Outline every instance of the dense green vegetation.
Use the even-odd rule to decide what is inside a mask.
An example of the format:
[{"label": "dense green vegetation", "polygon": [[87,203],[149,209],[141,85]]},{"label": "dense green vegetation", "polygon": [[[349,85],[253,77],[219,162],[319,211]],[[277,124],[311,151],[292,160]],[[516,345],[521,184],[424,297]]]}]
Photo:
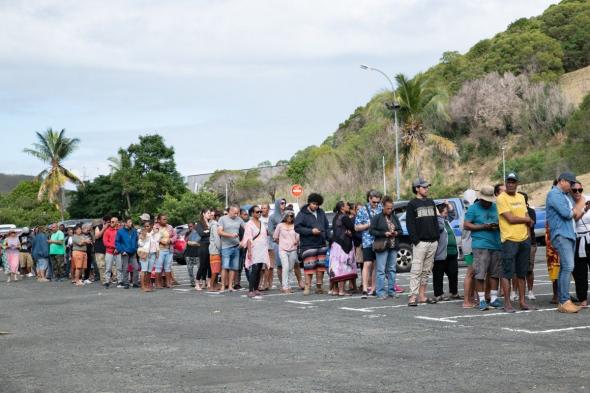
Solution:
[{"label": "dense green vegetation", "polygon": [[[311,146],[296,153],[291,159],[287,174],[292,181],[305,184],[307,188],[324,192],[330,200],[342,197],[362,198],[363,191],[372,187],[382,188],[382,157],[385,156],[389,192],[393,187],[394,143],[391,104],[396,100],[401,106],[398,113],[400,124],[400,151],[402,163],[402,184],[408,185],[411,179],[419,174],[429,177],[433,183],[432,193],[437,196],[445,196],[465,188],[468,182],[465,167],[477,169],[490,161],[499,162],[501,146],[506,145],[507,168],[521,171],[527,181],[550,180],[557,171],[569,168],[582,172],[590,171],[590,163],[585,160],[571,160],[572,150],[558,147],[564,142],[574,142],[587,148],[589,142],[579,136],[589,133],[571,132],[587,122],[588,108],[583,105],[572,115],[575,108],[569,105],[556,85],[557,78],[566,72],[590,65],[590,0],[566,0],[550,7],[540,16],[516,20],[503,32],[477,43],[466,54],[450,51],[443,54],[440,63],[410,79],[402,75],[396,76],[397,88],[396,93],[381,92],[364,106],[360,107],[319,146]],[[490,178],[501,178],[501,171],[487,174]]]},{"label": "dense green vegetation", "polygon": [[61,215],[59,209],[56,204],[51,203],[45,200],[41,201],[37,198],[41,184],[39,181],[23,181],[16,186],[12,191],[6,194],[0,194],[0,223],[7,224],[14,224],[19,227],[45,225],[59,220]]}]

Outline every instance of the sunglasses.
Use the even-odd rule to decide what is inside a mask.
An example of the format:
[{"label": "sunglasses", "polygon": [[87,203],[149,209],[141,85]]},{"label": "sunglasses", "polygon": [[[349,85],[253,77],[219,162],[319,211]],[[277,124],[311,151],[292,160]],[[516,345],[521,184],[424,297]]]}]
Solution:
[{"label": "sunglasses", "polygon": [[573,188],[570,190],[574,193],[581,193],[583,192],[583,188]]},{"label": "sunglasses", "polygon": [[255,214],[260,214],[263,212],[260,210],[252,212]]},{"label": "sunglasses", "polygon": [[112,221],[109,223],[117,223],[117,221]]},{"label": "sunglasses", "polygon": [[285,202],[280,202],[280,205],[284,205],[287,203]]}]

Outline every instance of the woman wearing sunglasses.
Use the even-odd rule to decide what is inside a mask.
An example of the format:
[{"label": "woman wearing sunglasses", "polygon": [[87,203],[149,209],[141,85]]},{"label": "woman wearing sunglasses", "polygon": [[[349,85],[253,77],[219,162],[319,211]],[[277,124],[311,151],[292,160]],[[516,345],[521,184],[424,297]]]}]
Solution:
[{"label": "woman wearing sunglasses", "polygon": [[260,282],[262,268],[264,264],[268,269],[270,266],[270,259],[268,251],[268,237],[266,227],[261,223],[260,219],[262,211],[261,208],[255,205],[249,211],[251,218],[244,227],[244,235],[240,245],[246,249],[246,254],[245,267],[250,270],[249,279],[249,290],[248,297],[254,299],[261,299],[260,293],[258,289]]},{"label": "woman wearing sunglasses", "polygon": [[590,201],[584,196],[582,184],[577,181],[571,188],[572,197],[576,202],[582,198],[586,199],[585,213],[576,223],[576,246],[574,258],[574,266],[573,275],[575,283],[576,294],[581,307],[587,307],[588,303],[587,299],[588,287],[588,271],[590,264],[590,212],[588,212],[590,205]]},{"label": "woman wearing sunglasses", "polygon": [[291,273],[294,267],[298,262],[297,250],[299,242],[299,234],[296,233],[294,227],[295,213],[291,210],[286,210],[284,214],[281,222],[277,225],[273,235],[274,240],[278,245],[279,249],[279,253],[282,269],[282,287],[281,292],[287,294],[292,292],[289,283]]}]

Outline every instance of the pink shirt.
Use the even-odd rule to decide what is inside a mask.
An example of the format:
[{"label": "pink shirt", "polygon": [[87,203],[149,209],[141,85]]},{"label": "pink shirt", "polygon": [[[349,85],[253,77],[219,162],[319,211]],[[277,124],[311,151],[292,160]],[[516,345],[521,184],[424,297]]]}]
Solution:
[{"label": "pink shirt", "polygon": [[296,250],[299,243],[299,234],[295,232],[293,224],[290,228],[285,223],[281,223],[277,225],[277,226],[273,235],[273,238],[278,242],[280,251],[292,251]]}]

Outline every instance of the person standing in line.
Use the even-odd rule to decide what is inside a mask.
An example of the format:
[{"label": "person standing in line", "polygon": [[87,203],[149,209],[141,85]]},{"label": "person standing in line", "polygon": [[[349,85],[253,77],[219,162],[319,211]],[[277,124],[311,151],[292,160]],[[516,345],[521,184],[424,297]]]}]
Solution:
[{"label": "person standing in line", "polygon": [[358,210],[355,219],[355,230],[362,233],[362,270],[361,274],[362,278],[362,298],[365,299],[369,296],[375,296],[376,269],[373,267],[376,260],[376,256],[373,250],[373,244],[374,238],[369,231],[371,220],[373,217],[382,212],[382,206],[381,202],[382,196],[381,192],[374,190],[370,190],[367,194],[367,204]]},{"label": "person standing in line", "polygon": [[95,257],[96,263],[98,267],[98,271],[96,273],[95,281],[101,281],[105,277],[105,273],[106,261],[105,263],[106,248],[103,241],[103,235],[109,226],[111,217],[107,215],[102,218],[102,223],[94,228],[94,235],[95,241],[94,245]]},{"label": "person standing in line", "polygon": [[122,281],[118,283],[117,288],[122,288],[129,289],[129,280],[128,267],[131,265],[133,269],[133,288],[139,288],[139,278],[137,262],[138,235],[131,218],[127,218],[123,227],[118,230],[116,234],[115,247],[120,256],[118,267],[119,274],[122,276]]},{"label": "person standing in line", "polygon": [[[449,216],[454,206],[446,201],[437,205],[439,226],[445,229],[440,233],[433,269],[433,287],[435,300],[440,301],[455,300],[462,299],[458,292],[458,255],[457,240],[454,232],[449,222]],[[449,297],[444,296],[443,283],[445,273],[447,275],[449,288]]]},{"label": "person standing in line", "polygon": [[312,193],[308,197],[307,202],[296,216],[295,223],[295,230],[300,236],[301,258],[303,259],[305,276],[305,284],[304,295],[310,295],[313,276],[316,273],[316,294],[323,294],[323,277],[326,270],[325,263],[326,257],[329,225],[325,213],[321,208],[324,200],[320,194]]},{"label": "person standing in line", "polygon": [[22,275],[26,275],[26,277],[33,277],[36,275],[33,273],[34,269],[34,262],[31,253],[31,243],[32,237],[29,228],[26,227],[22,229],[22,233],[19,237],[20,245],[19,260],[21,272]]},{"label": "person standing in line", "polygon": [[[474,260],[473,267],[476,280],[476,289],[478,293],[479,305],[480,311],[488,310],[490,305],[495,308],[499,308],[503,307],[503,303],[498,297],[498,282],[500,278],[502,266],[502,246],[500,238],[498,219],[498,213],[492,186],[484,186],[480,189],[478,200],[473,203],[469,208],[465,216],[464,223],[464,229],[471,231],[472,245],[472,251]],[[490,303],[488,303],[485,297],[485,284],[489,281],[490,292]]]},{"label": "person standing in line", "polygon": [[503,271],[501,280],[505,306],[504,311],[511,313],[515,312],[510,300],[510,281],[516,276],[515,282],[519,295],[520,310],[528,310],[532,308],[525,301],[525,279],[527,274],[530,256],[529,228],[532,222],[528,214],[524,197],[517,193],[518,177],[513,171],[506,176],[506,191],[497,197],[497,207],[499,218],[499,225],[502,245]]},{"label": "person standing in line", "polygon": [[329,271],[330,285],[334,287],[334,295],[343,296],[348,296],[352,294],[345,292],[345,283],[356,278],[357,274],[353,236],[355,232],[354,227],[354,222],[349,216],[350,206],[349,202],[339,201],[334,208],[335,215],[333,219],[333,232],[332,243],[330,249],[330,262]]},{"label": "person standing in line", "polygon": [[65,278],[64,264],[65,246],[65,236],[63,232],[59,230],[57,224],[52,224],[51,229],[52,233],[48,242],[49,246],[50,261],[52,269],[52,280],[59,282]]},{"label": "person standing in line", "polygon": [[81,279],[82,271],[86,269],[88,261],[87,260],[87,247],[91,240],[82,235],[82,228],[79,224],[74,228],[74,233],[71,237],[72,243],[72,251],[71,262],[74,269],[73,279],[75,286],[85,286]]},{"label": "person standing in line", "polygon": [[[241,290],[241,275],[244,270],[246,278],[249,283],[249,269],[245,269],[246,250],[240,246],[239,249],[239,268],[235,276],[233,284],[233,290]],[[238,234],[238,239],[240,243],[243,238],[244,234],[244,228],[245,224],[249,221],[250,217],[249,211],[245,209],[240,209],[240,218],[244,221],[244,226],[240,227]],[[264,279],[264,274],[266,270],[266,266],[264,266],[261,278],[262,282]],[[269,290],[267,289],[262,289],[260,290]]]},{"label": "person standing in line", "polygon": [[[166,214],[161,213],[156,216],[157,223],[153,227],[158,230],[160,235],[159,256],[156,262],[156,287],[160,288],[164,287],[168,288],[172,288],[173,280],[172,271],[172,267],[174,244],[177,239],[177,235],[176,230],[172,226],[168,224],[168,218]],[[162,274],[164,274],[165,280],[165,284],[162,283]]]},{"label": "person standing in line", "polygon": [[578,198],[574,201],[570,193],[571,188],[577,183],[574,173],[564,172],[557,179],[557,185],[552,188],[547,195],[546,202],[546,213],[551,235],[551,242],[559,254],[560,260],[560,270],[558,278],[558,311],[564,313],[576,313],[580,311],[582,307],[577,306],[571,301],[569,291],[570,277],[574,269],[574,265],[576,240],[576,222],[582,218],[588,209],[587,209],[584,198]]},{"label": "person standing in line", "polygon": [[412,264],[410,274],[410,289],[409,306],[416,306],[420,303],[425,303],[434,304],[437,300],[426,297],[426,291],[438,244],[440,233],[445,228],[440,228],[438,223],[436,206],[433,200],[428,198],[428,194],[430,183],[423,179],[419,178],[413,182],[412,191],[417,196],[408,203],[406,214],[406,223],[408,232],[413,246],[412,251]]},{"label": "person standing in line", "polygon": [[119,264],[118,260],[120,256],[117,251],[115,245],[115,241],[117,233],[119,226],[118,218],[114,216],[109,220],[109,225],[104,231],[102,236],[103,242],[105,246],[105,271],[103,284],[107,290],[110,286],[112,279],[113,265],[118,266]]},{"label": "person standing in line", "polygon": [[239,234],[240,228],[244,227],[244,221],[239,217],[240,209],[236,204],[229,207],[228,215],[224,216],[219,219],[217,232],[220,237],[221,241],[222,275],[222,285],[219,292],[223,293],[227,289],[232,293],[234,290],[233,286],[235,282],[236,273],[240,271]]},{"label": "person standing in line", "polygon": [[[271,240],[272,236],[269,236],[268,250],[270,262],[270,267],[263,270],[262,284],[261,287],[271,289],[273,285],[274,272],[275,268],[280,269],[280,258],[275,257],[274,247]],[[260,204],[261,214],[260,220],[262,224],[266,227],[268,233],[274,233],[269,230],[270,213],[270,205],[267,203]],[[282,278],[279,272],[277,275],[280,283],[280,281]]]},{"label": "person standing in line", "polygon": [[208,292],[217,293],[220,289],[218,285],[218,277],[221,272],[221,238],[218,233],[218,222],[222,213],[216,210],[213,214],[209,223],[210,234],[209,243],[209,257],[211,272],[211,278],[209,282]]},{"label": "person standing in line", "polygon": [[[94,241],[93,236],[92,226],[90,223],[82,225],[82,234],[88,242],[86,247],[87,261],[87,266],[84,272],[83,281],[84,284],[90,284],[94,282],[99,275],[98,268],[95,257]],[[95,278],[91,279],[91,270],[95,271],[94,272],[94,277]]]},{"label": "person standing in line", "polygon": [[151,283],[151,274],[159,249],[159,232],[153,231],[153,226],[151,222],[142,220],[142,228],[138,240],[138,249],[137,254],[140,261],[141,269],[141,287],[143,292],[149,292],[153,291]]},{"label": "person standing in line", "polygon": [[531,245],[531,250],[527,275],[526,279],[527,297],[528,300],[536,300],[533,290],[534,284],[534,265],[536,256],[537,248],[537,243],[534,231],[534,227],[536,224],[536,211],[530,207],[529,203],[528,196],[525,192],[519,191],[520,194],[523,195],[527,209],[528,214],[532,221],[529,227],[529,238]]},{"label": "person standing in line", "polygon": [[18,281],[20,276],[19,269],[20,264],[19,257],[20,242],[15,229],[10,229],[8,233],[8,237],[4,241],[3,249],[6,255],[9,271],[9,276],[7,282],[9,283],[13,280]]},{"label": "person standing in line", "polygon": [[579,306],[584,307],[588,307],[588,271],[590,264],[590,212],[587,210],[590,202],[584,195],[582,184],[578,181],[572,186],[571,191],[572,197],[577,204],[579,199],[584,199],[586,213],[576,222],[576,249],[575,253],[573,275],[575,283],[576,294],[579,301]]},{"label": "person standing in line", "polygon": [[259,220],[262,212],[261,208],[255,205],[249,211],[251,217],[244,227],[244,235],[241,244],[242,248],[246,249],[246,254],[245,267],[250,270],[249,279],[249,288],[248,297],[257,300],[261,298],[258,288],[260,284],[260,277],[263,264],[270,268],[270,259],[268,249],[267,229],[263,223]]},{"label": "person standing in line", "polygon": [[282,268],[282,287],[281,292],[287,294],[293,293],[290,287],[290,273],[298,263],[297,250],[299,242],[299,236],[295,231],[294,225],[295,215],[293,211],[285,210],[283,220],[276,226],[273,234],[274,242],[272,242],[278,246]]},{"label": "person standing in line", "polygon": [[47,282],[46,273],[48,267],[49,259],[49,248],[48,237],[46,233],[46,229],[43,227],[39,227],[37,232],[34,237],[32,243],[32,255],[35,261],[37,268],[36,267],[37,279],[40,282]]},{"label": "person standing in line", "polygon": [[73,243],[72,239],[74,234],[74,227],[70,227],[66,229],[65,236],[65,240],[64,238],[66,248],[65,249],[65,272],[68,278],[74,283],[74,273],[75,269],[72,263],[72,253]]},{"label": "person standing in line", "polygon": [[206,208],[201,211],[199,220],[196,225],[196,230],[200,237],[200,244],[198,253],[199,261],[199,268],[197,271],[195,289],[200,292],[205,287],[209,289],[211,287],[210,284],[211,273],[209,249],[211,232],[209,224],[211,220],[213,213],[212,209]]},{"label": "person standing in line", "polygon": [[201,238],[197,231],[194,223],[188,223],[188,230],[185,236],[186,244],[184,255],[185,257],[187,270],[191,286],[195,288],[195,277],[194,270],[196,265],[198,272],[199,268],[199,254],[200,242]]},{"label": "person standing in line", "polygon": [[[394,212],[394,204],[391,197],[385,196],[382,201],[383,211],[371,219],[370,233],[374,237],[373,248],[376,255],[376,292],[377,298],[384,300],[388,297],[393,298],[396,294],[394,286],[395,280],[397,261],[397,252],[399,249],[399,242],[398,238],[402,233],[402,227],[397,217]],[[385,278],[388,282],[386,289],[385,285]]]}]

